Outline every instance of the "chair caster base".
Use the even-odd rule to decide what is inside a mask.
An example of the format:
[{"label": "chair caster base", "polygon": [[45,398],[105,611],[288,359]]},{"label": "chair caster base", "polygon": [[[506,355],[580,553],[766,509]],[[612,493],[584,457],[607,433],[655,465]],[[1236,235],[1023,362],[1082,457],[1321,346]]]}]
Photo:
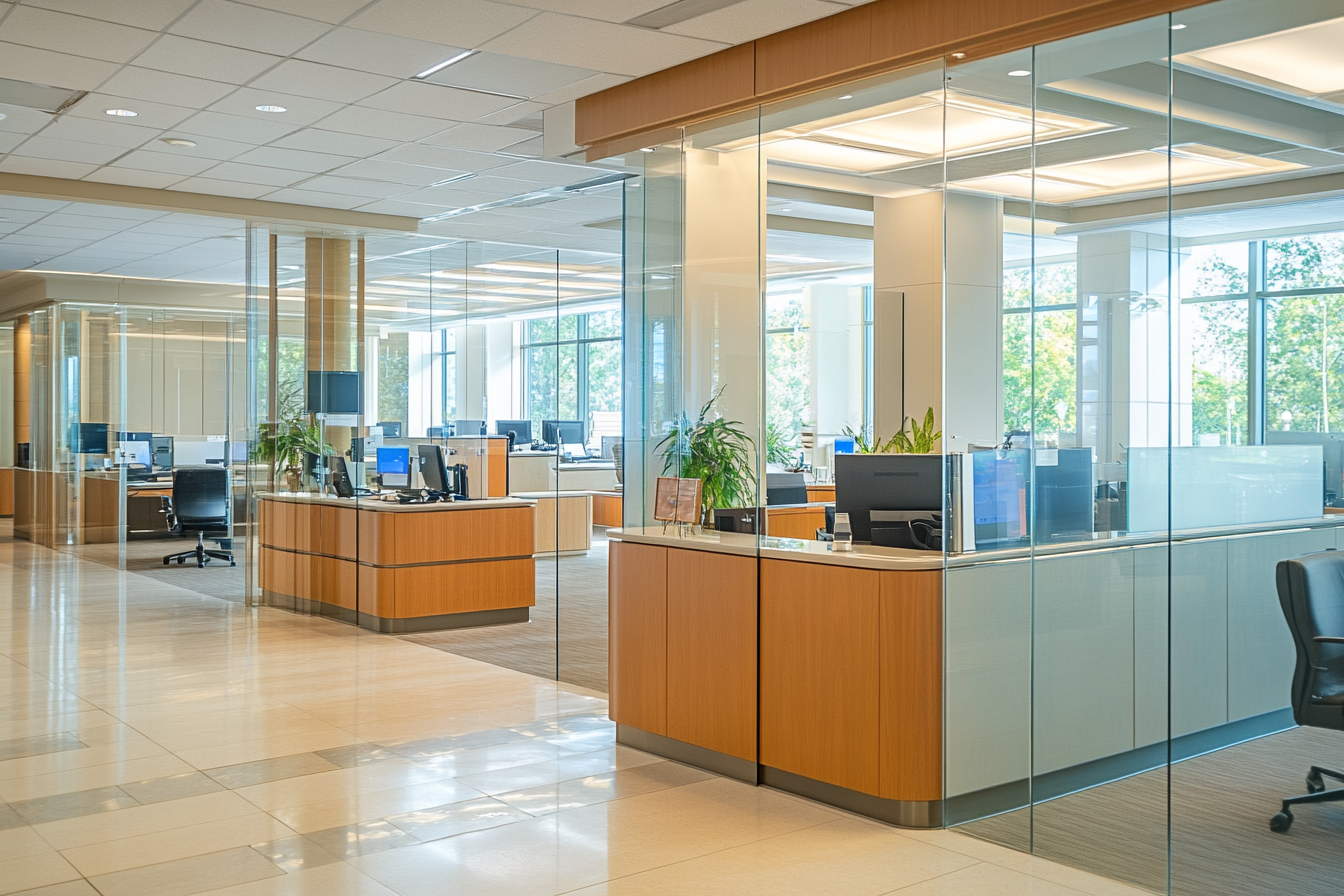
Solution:
[{"label": "chair caster base", "polygon": [[1284,810],[1272,817],[1269,823],[1270,830],[1277,833],[1286,833],[1292,825],[1294,818],[1291,812]]}]

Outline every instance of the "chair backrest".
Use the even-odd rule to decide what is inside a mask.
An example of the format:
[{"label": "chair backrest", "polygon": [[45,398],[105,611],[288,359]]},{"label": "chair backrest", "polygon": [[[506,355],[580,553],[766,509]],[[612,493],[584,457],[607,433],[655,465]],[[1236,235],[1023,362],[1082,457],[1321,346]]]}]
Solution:
[{"label": "chair backrest", "polygon": [[230,498],[229,475],[227,468],[215,465],[205,466],[180,466],[175,469],[173,488],[173,507],[179,526],[191,529],[210,528],[223,528],[227,524]]},{"label": "chair backrest", "polygon": [[623,442],[617,441],[611,446],[612,456],[615,467],[616,476],[618,484],[623,484]]},{"label": "chair backrest", "polygon": [[1296,666],[1292,686],[1291,701],[1297,724],[1344,730],[1344,644],[1319,643],[1313,640],[1318,635],[1344,637],[1344,553],[1327,551],[1291,560],[1279,561],[1276,570],[1276,582],[1281,606],[1293,638],[1296,650]]}]

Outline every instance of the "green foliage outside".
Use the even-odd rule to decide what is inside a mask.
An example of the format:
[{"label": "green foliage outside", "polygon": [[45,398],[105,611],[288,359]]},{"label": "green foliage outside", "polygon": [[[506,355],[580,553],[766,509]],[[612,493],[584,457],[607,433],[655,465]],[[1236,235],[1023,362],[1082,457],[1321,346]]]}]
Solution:
[{"label": "green foliage outside", "polygon": [[807,317],[801,295],[768,297],[766,321],[766,413],[767,433],[773,427],[780,442],[796,452],[801,431],[811,418],[811,350],[809,341]]},{"label": "green foliage outside", "polygon": [[[1077,393],[1076,348],[1077,341],[1076,310],[1005,313],[1003,317],[1003,384],[1005,429],[1049,433],[1076,431]],[[1076,304],[1076,263],[1007,268],[1004,272],[1003,303],[1005,309],[1031,307],[1034,269],[1035,306]]]}]

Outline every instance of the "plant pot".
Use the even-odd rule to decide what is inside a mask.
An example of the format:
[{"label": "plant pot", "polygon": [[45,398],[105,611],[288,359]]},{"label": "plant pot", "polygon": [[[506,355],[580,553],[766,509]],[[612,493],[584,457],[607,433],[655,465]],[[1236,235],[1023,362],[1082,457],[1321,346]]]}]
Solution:
[{"label": "plant pot", "polygon": [[298,492],[302,490],[302,478],[299,470],[295,468],[291,468],[284,471],[284,478],[287,492]]}]

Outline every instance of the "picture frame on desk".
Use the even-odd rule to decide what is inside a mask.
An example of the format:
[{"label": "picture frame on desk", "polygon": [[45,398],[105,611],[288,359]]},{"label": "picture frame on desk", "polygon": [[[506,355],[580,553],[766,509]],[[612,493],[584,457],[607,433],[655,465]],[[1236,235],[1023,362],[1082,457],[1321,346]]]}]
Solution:
[{"label": "picture frame on desk", "polygon": [[656,487],[654,513],[654,519],[661,522],[675,522],[696,525],[700,523],[700,510],[703,484],[700,479],[683,479],[671,477],[658,477]]}]

